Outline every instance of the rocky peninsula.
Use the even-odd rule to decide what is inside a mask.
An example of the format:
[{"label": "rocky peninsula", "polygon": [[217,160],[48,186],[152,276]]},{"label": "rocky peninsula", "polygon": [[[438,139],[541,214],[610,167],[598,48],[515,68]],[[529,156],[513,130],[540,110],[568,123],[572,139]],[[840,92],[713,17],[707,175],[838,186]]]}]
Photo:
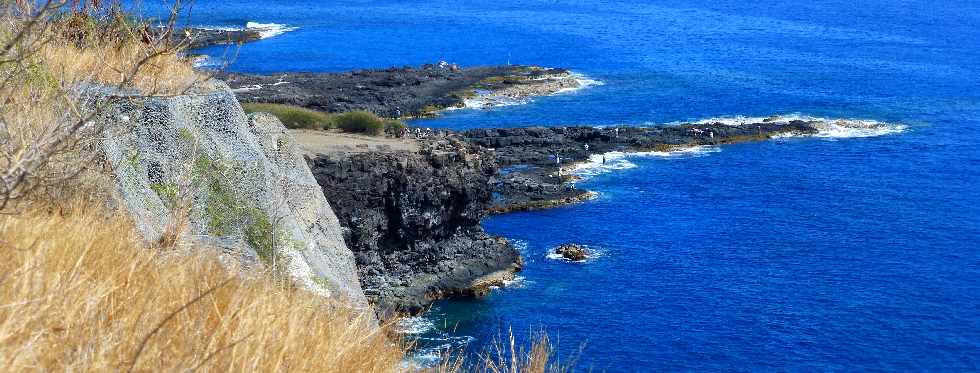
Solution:
[{"label": "rocky peninsula", "polygon": [[718,122],[644,127],[621,126],[617,127],[540,127],[479,129],[462,132],[461,136],[474,145],[494,150],[502,172],[496,185],[496,197],[490,211],[497,213],[541,209],[584,201],[593,197],[592,193],[575,187],[573,170],[576,164],[590,161],[594,157],[610,152],[669,152],[697,146],[712,146],[739,142],[764,140],[776,136],[817,134],[826,123],[819,121],[785,120],[774,117],[763,121],[735,124]]},{"label": "rocky peninsula", "polygon": [[234,89],[240,101],[294,105],[329,113],[356,111],[369,111],[383,117],[394,118],[426,117],[435,115],[446,109],[470,106],[492,106],[505,101],[524,100],[531,97],[551,94],[566,89],[578,87],[580,83],[568,70],[530,66],[504,66],[463,68],[443,62],[415,67],[407,67],[337,73],[284,73],[265,75],[228,73],[218,75]]}]

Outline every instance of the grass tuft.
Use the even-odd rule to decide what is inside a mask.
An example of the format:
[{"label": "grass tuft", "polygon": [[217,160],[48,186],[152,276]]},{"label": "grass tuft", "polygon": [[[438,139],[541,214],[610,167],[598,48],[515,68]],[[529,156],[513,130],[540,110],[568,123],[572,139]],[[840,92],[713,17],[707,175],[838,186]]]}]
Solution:
[{"label": "grass tuft", "polygon": [[290,105],[263,103],[246,103],[242,105],[247,113],[263,112],[271,114],[277,117],[287,128],[294,129],[330,129],[335,127],[334,119],[332,115],[325,113],[301,107]]},{"label": "grass tuft", "polygon": [[376,136],[384,134],[385,128],[385,122],[373,113],[362,111],[356,111],[335,115],[335,122],[338,128],[346,132],[360,133],[364,133],[369,135]]}]

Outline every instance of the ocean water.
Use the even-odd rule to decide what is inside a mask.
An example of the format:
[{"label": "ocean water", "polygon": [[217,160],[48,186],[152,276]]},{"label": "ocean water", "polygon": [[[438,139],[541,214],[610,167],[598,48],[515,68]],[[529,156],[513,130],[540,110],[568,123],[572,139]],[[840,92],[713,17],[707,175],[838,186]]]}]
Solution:
[{"label": "ocean water", "polygon": [[[484,227],[519,244],[528,262],[520,280],[484,299],[442,302],[410,324],[421,340],[420,360],[446,345],[477,351],[510,330],[522,341],[535,331],[548,331],[563,361],[578,356],[578,367],[612,371],[851,371],[855,370],[974,371],[980,369],[980,121],[980,5],[974,1],[611,1],[607,0],[547,1],[233,1],[197,0],[188,23],[218,27],[243,27],[249,22],[281,25],[273,31],[286,31],[231,52],[219,46],[205,51],[216,61],[231,61],[229,70],[249,72],[326,71],[422,64],[444,60],[462,65],[527,64],[566,67],[603,83],[589,88],[491,110],[460,110],[413,125],[450,128],[540,125],[653,125],[705,118],[789,114],[877,120],[906,126],[903,131],[867,137],[790,138],[712,148],[672,155],[617,156],[614,167],[585,169],[581,186],[600,193],[595,201],[551,210],[486,218]],[[548,259],[549,248],[564,242],[584,243],[600,255],[583,264]]]}]

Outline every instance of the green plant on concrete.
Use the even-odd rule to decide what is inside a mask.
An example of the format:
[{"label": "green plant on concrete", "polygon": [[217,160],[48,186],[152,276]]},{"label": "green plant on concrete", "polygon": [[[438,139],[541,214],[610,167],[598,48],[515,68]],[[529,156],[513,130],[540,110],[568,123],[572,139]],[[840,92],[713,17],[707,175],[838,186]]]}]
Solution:
[{"label": "green plant on concrete", "polygon": [[267,213],[256,207],[248,205],[229,182],[236,172],[236,168],[221,160],[215,160],[203,155],[196,159],[192,179],[194,183],[203,188],[207,195],[204,210],[210,233],[219,236],[225,236],[235,233],[236,227],[244,227],[242,231],[246,243],[255,251],[258,258],[276,272],[282,272],[287,264],[285,259],[279,255],[280,248],[284,247],[283,243],[289,241],[277,233],[283,231],[281,224],[270,219]]},{"label": "green plant on concrete", "polygon": [[253,207],[247,209],[247,224],[244,233],[246,242],[255,250],[259,258],[268,264],[276,262],[276,246],[275,228],[270,220],[268,215],[258,209]]},{"label": "green plant on concrete", "polygon": [[131,166],[134,171],[140,171],[140,163],[139,154],[135,151],[129,151],[126,156],[126,160],[127,164]]},{"label": "green plant on concrete", "polygon": [[338,128],[346,132],[363,133],[374,136],[383,134],[385,129],[385,123],[373,113],[361,111],[358,111],[335,115],[335,122]]},{"label": "green plant on concrete", "polygon": [[150,187],[158,196],[168,209],[173,210],[177,206],[179,195],[179,193],[177,185],[173,183],[152,183]]},{"label": "green plant on concrete", "polygon": [[196,139],[192,132],[189,129],[185,128],[179,128],[178,130],[178,134],[184,141],[192,143],[196,141]]},{"label": "green plant on concrete", "polygon": [[246,113],[263,112],[271,114],[277,117],[287,128],[296,129],[327,129],[334,128],[334,119],[332,115],[325,113],[297,106],[279,104],[259,103],[244,103],[243,107]]},{"label": "green plant on concrete", "polygon": [[224,162],[213,160],[205,155],[199,155],[195,160],[192,175],[192,182],[197,186],[203,188],[207,196],[205,201],[204,214],[207,219],[209,232],[219,236],[231,234],[235,224],[241,216],[237,199],[232,189],[228,185],[228,168]]}]

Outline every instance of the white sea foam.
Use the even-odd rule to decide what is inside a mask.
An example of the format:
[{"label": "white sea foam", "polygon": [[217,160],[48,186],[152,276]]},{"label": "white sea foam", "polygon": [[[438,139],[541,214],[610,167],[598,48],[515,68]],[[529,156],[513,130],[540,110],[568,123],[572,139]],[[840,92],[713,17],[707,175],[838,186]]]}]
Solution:
[{"label": "white sea foam", "polygon": [[587,251],[588,255],[585,260],[577,261],[573,261],[566,258],[560,254],[554,252],[555,248],[549,249],[545,256],[548,259],[552,260],[568,262],[573,263],[585,263],[593,261],[605,256],[605,250],[600,249],[585,245],[581,245]]},{"label": "white sea foam", "polygon": [[[503,95],[499,95],[488,91],[484,92],[477,91],[477,96],[464,100],[464,106],[459,108],[449,108],[446,110],[471,109],[486,109],[528,104],[533,101],[533,97],[511,97]],[[590,87],[604,85],[602,81],[596,80],[580,73],[571,72],[570,74],[578,83],[577,87],[564,88],[554,92],[551,95],[565,94],[581,90]],[[543,80],[555,79],[552,77],[537,78]]]},{"label": "white sea foam", "polygon": [[475,338],[471,336],[448,336],[444,335],[439,337],[423,337],[416,340],[423,341],[436,344],[433,346],[419,349],[411,353],[409,360],[403,363],[405,370],[412,371],[416,371],[437,366],[443,359],[447,353],[463,351],[468,344],[473,342]]},{"label": "white sea foam", "polygon": [[496,108],[510,106],[522,105],[527,103],[531,100],[528,98],[517,98],[495,95],[486,95],[478,94],[478,96],[471,98],[464,99],[464,105],[462,108],[452,107],[446,110],[471,109],[481,109]]},{"label": "white sea foam", "polygon": [[283,24],[269,23],[247,22],[245,27],[221,26],[212,26],[208,25],[200,26],[193,26],[194,29],[221,31],[241,31],[246,30],[255,31],[260,34],[261,39],[265,39],[277,36],[287,32],[293,31],[298,29],[298,27],[291,27]]},{"label": "white sea foam", "polygon": [[520,254],[525,255],[526,255],[528,247],[528,245],[527,241],[522,240],[518,240],[514,239],[516,240],[510,240],[510,241],[513,246]]},{"label": "white sea foam", "polygon": [[575,92],[591,87],[604,85],[605,83],[599,80],[593,79],[583,74],[579,73],[572,72],[571,75],[578,83],[578,87],[565,88],[557,91],[553,94],[563,94]]},{"label": "white sea foam", "polygon": [[721,152],[721,148],[717,146],[702,145],[698,146],[681,147],[668,151],[657,151],[641,152],[627,153],[628,156],[635,157],[646,157],[669,158],[687,158],[705,156],[714,153]]},{"label": "white sea foam", "polygon": [[736,126],[757,123],[787,123],[798,120],[808,122],[816,122],[815,127],[820,131],[816,134],[781,134],[772,137],[777,138],[798,137],[837,138],[850,138],[873,137],[901,133],[907,130],[908,126],[902,124],[881,122],[876,120],[864,119],[833,118],[818,117],[795,113],[794,114],[778,115],[766,117],[748,117],[742,116],[710,118],[697,121],[692,124],[708,124],[719,123],[732,126]]},{"label": "white sea foam", "polygon": [[[630,152],[619,152],[617,151],[600,154],[591,155],[587,162],[577,163],[571,171],[571,173],[582,178],[587,178],[615,171],[629,169],[637,167],[636,163],[631,162],[629,158],[640,157],[673,158],[684,158],[704,156],[712,153],[716,153],[722,150],[716,146],[690,146],[668,151]],[[605,162],[602,161],[604,156]]]},{"label": "white sea foam", "polygon": [[[529,283],[524,276],[516,276],[511,280],[504,280],[502,288],[506,288],[517,289],[523,288]],[[490,286],[491,289],[500,289],[502,286]]]},{"label": "white sea foam", "polygon": [[841,119],[832,121],[826,121],[817,126],[819,132],[812,137],[827,138],[851,138],[874,137],[887,135],[905,132],[909,128],[906,125],[881,123],[876,121],[864,120],[848,120]]},{"label": "white sea foam", "polygon": [[220,67],[224,65],[224,61],[222,59],[211,56],[199,56],[194,58],[192,62],[193,67],[198,68],[213,68]]},{"label": "white sea foam", "polygon": [[[907,125],[864,119],[840,119],[817,117],[800,114],[789,114],[764,117],[751,117],[741,116],[708,118],[692,122],[673,122],[666,125],[695,124],[713,124],[718,123],[731,126],[749,125],[753,123],[777,123],[786,124],[797,120],[809,122],[819,131],[815,134],[789,133],[774,135],[773,138],[809,137],[830,139],[873,137],[901,133],[908,129]],[[580,177],[586,178],[618,170],[630,169],[638,166],[629,159],[633,157],[652,157],[669,158],[702,156],[722,151],[718,146],[694,146],[680,148],[669,151],[633,152],[611,152],[603,154],[591,155],[588,161],[576,164],[569,172]],[[653,125],[647,122],[647,126]]]},{"label": "white sea foam", "polygon": [[293,31],[299,29],[296,27],[290,27],[286,25],[273,23],[268,23],[248,22],[246,25],[246,30],[258,31],[262,39],[265,39],[277,36],[287,32]]},{"label": "white sea foam", "polygon": [[614,171],[634,168],[638,166],[627,159],[628,153],[620,152],[609,152],[604,154],[597,154],[591,155],[588,161],[576,164],[571,171],[571,173],[580,177],[587,177],[594,176]]},{"label": "white sea foam", "polygon": [[[266,85],[257,84],[252,85],[248,85],[233,89],[231,90],[234,92],[246,92],[259,90],[263,89]],[[289,82],[284,81],[280,81],[275,83],[267,85],[267,86],[271,86],[273,87],[285,84],[289,84]]]},{"label": "white sea foam", "polygon": [[419,335],[433,330],[434,324],[432,320],[422,316],[414,316],[412,317],[407,317],[399,320],[396,325],[396,331],[402,334]]}]

